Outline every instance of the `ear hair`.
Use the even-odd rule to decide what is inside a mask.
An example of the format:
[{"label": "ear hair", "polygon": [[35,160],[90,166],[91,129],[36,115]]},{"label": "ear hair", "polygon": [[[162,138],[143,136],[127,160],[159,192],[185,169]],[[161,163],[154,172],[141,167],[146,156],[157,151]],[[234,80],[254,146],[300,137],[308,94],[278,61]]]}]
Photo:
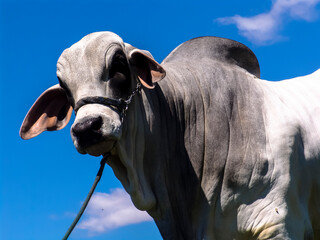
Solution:
[{"label": "ear hair", "polygon": [[143,86],[148,87],[146,88],[153,89],[154,87],[154,83],[155,83],[161,80],[165,77],[166,73],[162,66],[153,59],[149,54],[145,54],[142,50],[135,49],[130,52],[129,59],[130,63],[133,67],[136,74]]}]

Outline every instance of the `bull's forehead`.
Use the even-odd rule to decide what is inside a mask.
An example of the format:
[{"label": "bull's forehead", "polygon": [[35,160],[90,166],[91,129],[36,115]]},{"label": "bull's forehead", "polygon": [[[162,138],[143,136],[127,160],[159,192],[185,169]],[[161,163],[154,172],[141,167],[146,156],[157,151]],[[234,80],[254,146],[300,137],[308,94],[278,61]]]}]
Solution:
[{"label": "bull's forehead", "polygon": [[124,48],[124,44],[121,38],[117,35],[111,32],[96,32],[98,33],[93,33],[86,36],[66,50],[62,53],[58,61],[58,69],[62,67],[65,68],[75,66],[79,67],[79,65],[96,65],[102,64],[103,60],[106,56],[105,55],[109,48],[114,46],[118,46]]},{"label": "bull's forehead", "polygon": [[80,86],[87,91],[90,89],[94,89],[98,88],[97,83],[103,74],[106,67],[106,63],[109,53],[111,58],[113,48],[120,48],[124,49],[125,45],[119,36],[110,32],[100,32],[96,33],[93,33],[86,36],[63,52],[60,57],[57,64],[57,75],[70,89],[76,95],[84,95],[78,91]]}]

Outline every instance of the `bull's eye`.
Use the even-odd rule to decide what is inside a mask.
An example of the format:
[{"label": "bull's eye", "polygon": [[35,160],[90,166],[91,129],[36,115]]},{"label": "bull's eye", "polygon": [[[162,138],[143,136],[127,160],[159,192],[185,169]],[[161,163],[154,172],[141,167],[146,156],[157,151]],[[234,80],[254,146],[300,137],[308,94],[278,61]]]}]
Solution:
[{"label": "bull's eye", "polygon": [[66,94],[68,97],[72,97],[71,93],[69,89],[64,83],[64,82],[59,79],[61,78],[58,78],[59,83],[60,87],[64,89],[66,93]]},{"label": "bull's eye", "polygon": [[125,57],[122,53],[116,53],[113,58],[111,65],[109,69],[109,74],[110,86],[113,91],[116,95],[120,95],[127,94],[129,91],[131,86],[130,85],[130,72],[128,64]]},{"label": "bull's eye", "polygon": [[111,66],[109,70],[109,76],[110,78],[114,78],[116,74],[120,73],[125,74],[126,72],[126,64],[124,56],[123,56],[119,54],[115,54],[114,58],[113,58]]}]

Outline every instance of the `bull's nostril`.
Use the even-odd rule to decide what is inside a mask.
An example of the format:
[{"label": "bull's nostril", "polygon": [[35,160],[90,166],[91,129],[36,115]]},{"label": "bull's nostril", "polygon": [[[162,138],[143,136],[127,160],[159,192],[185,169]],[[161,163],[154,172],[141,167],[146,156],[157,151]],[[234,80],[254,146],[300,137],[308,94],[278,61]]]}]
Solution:
[{"label": "bull's nostril", "polygon": [[97,130],[99,130],[101,128],[102,124],[102,117],[100,116],[96,118],[95,118],[93,122],[92,120],[92,129]]},{"label": "bull's nostril", "polygon": [[97,131],[98,130],[102,127],[102,117],[98,116],[100,117],[92,118],[88,119],[83,122],[77,123],[72,129],[75,134],[81,134],[87,132],[89,132],[93,130]]}]

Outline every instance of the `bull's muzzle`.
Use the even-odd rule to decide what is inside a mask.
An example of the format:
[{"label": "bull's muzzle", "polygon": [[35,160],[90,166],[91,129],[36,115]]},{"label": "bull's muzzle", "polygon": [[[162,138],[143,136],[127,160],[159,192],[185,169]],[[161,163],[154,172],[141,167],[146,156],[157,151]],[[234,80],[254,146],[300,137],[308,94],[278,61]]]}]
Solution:
[{"label": "bull's muzzle", "polygon": [[102,125],[103,121],[101,116],[97,116],[99,117],[93,117],[88,119],[83,122],[78,123],[73,126],[71,132],[72,130],[72,134],[77,140],[79,145],[84,148],[88,147],[97,143],[101,141],[103,137],[102,132]]},{"label": "bull's muzzle", "polygon": [[102,155],[107,152],[110,152],[120,138],[121,134],[122,125],[120,117],[118,112],[113,109],[109,107],[104,106],[100,104],[89,104],[82,107],[77,113],[75,121],[71,128],[71,135],[75,146],[78,151],[83,154],[87,153],[94,156],[98,156]]}]

